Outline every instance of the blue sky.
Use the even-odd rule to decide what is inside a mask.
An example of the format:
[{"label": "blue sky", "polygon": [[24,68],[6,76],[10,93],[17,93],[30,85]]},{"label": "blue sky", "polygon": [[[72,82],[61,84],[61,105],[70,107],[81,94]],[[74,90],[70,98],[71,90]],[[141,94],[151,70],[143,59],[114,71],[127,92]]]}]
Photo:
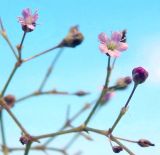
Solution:
[{"label": "blue sky", "polygon": [[[55,131],[63,124],[67,106],[71,104],[71,114],[74,114],[84,103],[89,102],[98,97],[100,92],[99,88],[103,85],[105,79],[107,59],[98,49],[98,42],[97,35],[101,32],[111,33],[112,31],[126,29],[128,30],[128,39],[129,49],[122,53],[121,57],[117,60],[111,83],[114,83],[117,78],[130,75],[133,68],[139,66],[145,67],[149,72],[149,77],[145,83],[139,86],[133,98],[128,112],[115,131],[115,135],[133,139],[145,138],[149,139],[155,143],[157,147],[144,149],[133,145],[128,145],[136,154],[155,155],[159,154],[160,135],[159,112],[160,106],[159,102],[160,80],[160,73],[159,69],[160,63],[159,59],[160,55],[160,33],[159,29],[160,25],[159,17],[160,11],[160,1],[143,0],[139,1],[117,0],[110,1],[104,0],[94,0],[90,1],[82,0],[61,0],[57,1],[51,0],[1,0],[1,4],[0,15],[3,21],[8,34],[15,47],[20,41],[23,33],[17,19],[21,14],[22,9],[28,7],[33,10],[38,9],[39,15],[38,24],[35,31],[27,35],[24,45],[23,56],[25,58],[58,44],[66,34],[71,26],[78,24],[85,37],[83,44],[74,49],[66,48],[54,71],[54,75],[50,78],[45,88],[46,90],[55,88],[61,90],[72,92],[83,89],[92,93],[91,95],[83,98],[62,96],[46,96],[30,99],[16,106],[13,111],[19,119],[31,133],[36,135]],[[18,98],[27,94],[37,89],[50,63],[55,55],[56,51],[47,54],[23,65],[17,72],[6,93],[12,93]],[[102,129],[108,129],[112,124],[126,100],[133,86],[133,84],[126,91],[116,93],[110,104],[97,113],[95,117],[91,120],[90,126],[96,127]],[[113,154],[108,142],[105,138],[98,135],[93,134],[94,142],[89,142],[81,138],[77,141],[69,151],[72,155],[79,150],[83,150],[84,155],[92,154],[97,155]],[[4,40],[0,36],[0,88],[2,88],[13,67],[15,60],[10,50],[7,46]],[[5,121],[7,141],[10,146],[20,146],[18,139],[21,133],[6,113],[6,117]],[[61,146],[66,143],[70,136],[62,136],[53,143],[54,146]],[[75,125],[82,123],[88,113],[85,113],[82,117],[75,122]],[[24,153],[12,153],[18,155]],[[31,155],[36,154],[31,152]],[[36,153],[39,155],[43,153]],[[125,155],[126,153],[120,153]]]}]

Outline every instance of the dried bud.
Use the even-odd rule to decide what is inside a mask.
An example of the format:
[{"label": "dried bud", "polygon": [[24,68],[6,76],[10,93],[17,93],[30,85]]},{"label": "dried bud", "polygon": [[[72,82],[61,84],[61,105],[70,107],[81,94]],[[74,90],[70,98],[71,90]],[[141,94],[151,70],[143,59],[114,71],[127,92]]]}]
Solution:
[{"label": "dried bud", "polygon": [[140,139],[138,142],[138,143],[141,147],[145,147],[154,146],[156,145],[152,143],[148,140],[144,139]]},{"label": "dried bud", "polygon": [[62,47],[72,47],[73,48],[81,44],[84,39],[83,35],[80,31],[79,33],[78,26],[74,26],[73,28],[72,26],[68,34],[62,41],[59,46]]},{"label": "dried bud", "polygon": [[134,68],[132,72],[133,82],[134,80],[135,84],[140,84],[144,82],[147,78],[148,77],[148,73],[145,69],[141,67],[136,67],[138,68]]},{"label": "dried bud", "polygon": [[126,38],[127,30],[123,30],[122,33],[122,37],[120,42],[126,43],[127,39]]},{"label": "dried bud", "polygon": [[7,104],[9,108],[12,108],[14,106],[15,100],[16,102],[15,96],[11,95],[8,95],[4,97],[4,100]]},{"label": "dried bud", "polygon": [[19,141],[24,145],[25,144],[29,144],[27,143],[32,142],[32,137],[27,135],[24,135],[20,137]]},{"label": "dried bud", "polygon": [[123,149],[121,146],[113,146],[112,149],[114,153],[119,153],[124,150]]},{"label": "dried bud", "polygon": [[74,95],[80,96],[84,96],[90,94],[87,92],[83,91],[79,91],[73,94],[76,94]]},{"label": "dried bud", "polygon": [[131,77],[128,76],[123,78],[118,79],[116,85],[116,89],[119,89],[117,90],[122,89],[128,88],[127,87],[132,81]]},{"label": "dried bud", "polygon": [[111,91],[109,92],[108,92],[102,97],[101,101],[101,105],[104,105],[106,103],[114,96],[115,92]]}]

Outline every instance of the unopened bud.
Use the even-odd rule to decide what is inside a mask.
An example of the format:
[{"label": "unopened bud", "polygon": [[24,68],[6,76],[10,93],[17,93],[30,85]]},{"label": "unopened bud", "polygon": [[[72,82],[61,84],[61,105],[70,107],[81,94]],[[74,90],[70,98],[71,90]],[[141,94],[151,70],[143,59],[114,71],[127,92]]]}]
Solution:
[{"label": "unopened bud", "polygon": [[145,147],[154,146],[156,145],[152,143],[148,140],[144,139],[140,139],[138,142],[138,143],[141,147]]},{"label": "unopened bud", "polygon": [[119,153],[124,150],[123,149],[121,146],[113,146],[112,149],[114,153]]},{"label": "unopened bud", "polygon": [[10,109],[11,108],[14,106],[16,100],[15,96],[11,95],[8,95],[4,97],[4,100]]},{"label": "unopened bud", "polygon": [[133,82],[134,80],[135,84],[140,84],[144,82],[147,78],[148,77],[148,73],[145,69],[141,67],[136,67],[138,68],[134,68],[132,72]]},{"label": "unopened bud", "polygon": [[116,85],[116,89],[120,90],[123,89],[127,88],[127,87],[132,81],[131,77],[128,76],[123,78],[118,79]]},{"label": "unopened bud", "polygon": [[79,33],[78,26],[74,26],[73,28],[72,26],[68,34],[62,41],[59,46],[62,47],[72,47],[73,48],[81,44],[84,39],[83,35],[80,31]]},{"label": "unopened bud", "polygon": [[87,92],[83,91],[79,91],[73,94],[76,94],[74,95],[80,96],[84,96],[90,94]]},{"label": "unopened bud", "polygon": [[19,141],[24,145],[25,144],[29,144],[27,143],[32,142],[32,137],[27,135],[24,135],[20,137]]}]

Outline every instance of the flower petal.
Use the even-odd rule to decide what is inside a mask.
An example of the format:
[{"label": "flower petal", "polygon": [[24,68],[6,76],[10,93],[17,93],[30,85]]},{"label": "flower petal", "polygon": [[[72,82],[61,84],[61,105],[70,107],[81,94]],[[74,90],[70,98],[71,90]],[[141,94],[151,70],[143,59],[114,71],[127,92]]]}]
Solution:
[{"label": "flower petal", "polygon": [[108,49],[106,45],[104,44],[100,44],[99,49],[100,49],[102,53],[108,53]]},{"label": "flower petal", "polygon": [[29,8],[27,8],[23,10],[22,13],[23,17],[26,18],[30,16],[31,16],[31,12]]},{"label": "flower petal", "polygon": [[99,34],[98,37],[100,42],[102,43],[106,43],[108,40],[108,39],[107,35],[103,32]]},{"label": "flower petal", "polygon": [[36,22],[37,18],[38,20],[38,16],[37,9],[33,15],[33,22]]},{"label": "flower petal", "polygon": [[128,44],[126,43],[120,42],[117,48],[117,50],[122,51],[124,51],[128,49]]},{"label": "flower petal", "polygon": [[122,37],[122,32],[113,32],[111,36],[111,40],[115,41],[116,42],[120,42],[120,41]]},{"label": "flower petal", "polygon": [[28,24],[27,27],[32,30],[34,30],[35,26],[31,25],[33,24]]},{"label": "flower petal", "polygon": [[120,52],[118,50],[114,50],[112,51],[113,50],[108,50],[107,52],[111,57],[115,57],[115,58],[120,56]]}]

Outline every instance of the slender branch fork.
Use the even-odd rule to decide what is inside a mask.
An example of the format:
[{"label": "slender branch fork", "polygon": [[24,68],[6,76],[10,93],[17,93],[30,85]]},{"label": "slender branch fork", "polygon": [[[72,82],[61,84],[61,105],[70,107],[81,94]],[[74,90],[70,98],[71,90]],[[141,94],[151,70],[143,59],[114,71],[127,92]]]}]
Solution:
[{"label": "slender branch fork", "polygon": [[[76,93],[71,93],[53,90],[49,91],[43,91],[43,89],[47,82],[57,61],[58,61],[61,55],[62,55],[63,49],[60,44],[30,57],[25,59],[22,59],[22,49],[23,45],[27,32],[24,32],[19,46],[17,46],[18,52],[18,57],[10,41],[7,36],[6,32],[4,29],[1,19],[0,20],[1,34],[8,44],[11,49],[17,60],[17,62],[14,67],[1,92],[0,97],[0,104],[7,112],[14,121],[23,134],[27,136],[31,136],[32,138],[32,140],[28,142],[24,150],[24,155],[28,155],[30,150],[41,150],[45,151],[45,149],[58,151],[63,153],[66,155],[66,154],[65,150],[76,140],[79,135],[83,135],[86,139],[88,137],[84,133],[92,132],[98,134],[108,137],[109,140],[114,142],[123,148],[127,153],[131,155],[135,155],[132,151],[122,144],[119,140],[128,141],[128,142],[137,143],[137,141],[133,141],[113,136],[112,134],[114,130],[126,112],[128,108],[129,103],[137,87],[137,85],[135,84],[131,93],[126,103],[122,108],[117,118],[113,124],[112,127],[107,130],[102,130],[94,128],[88,127],[88,125],[91,119],[96,111],[98,107],[101,103],[101,101],[104,96],[108,91],[110,89],[109,86],[110,77],[115,64],[116,59],[114,59],[112,65],[111,64],[111,58],[108,54],[108,58],[107,73],[104,87],[98,99],[93,108],[86,119],[83,124],[77,127],[73,127],[70,123],[74,120],[88,108],[86,105],[71,118],[69,119],[68,113],[67,115],[67,119],[65,123],[59,131],[52,133],[35,136],[30,135],[22,125],[20,122],[12,112],[3,97],[9,85],[15,74],[17,69],[25,62],[27,62],[47,53],[54,50],[58,48],[60,48],[59,52],[57,54],[53,60],[46,73],[38,90],[38,91],[32,93],[24,97],[20,98],[17,102],[27,99],[31,97],[40,95],[49,94],[55,94],[72,95],[76,95]],[[79,133],[74,137],[73,138],[64,149],[51,148],[47,147],[46,147],[54,138],[60,135],[69,134],[71,133]],[[0,115],[0,125],[2,137],[2,150],[4,154],[4,155],[8,155],[8,151],[9,152],[17,150],[23,150],[20,148],[9,148],[7,147],[5,135],[4,130],[4,125],[3,120],[2,109],[1,108]],[[31,146],[33,142],[38,141],[45,138],[50,138],[44,143],[45,144],[40,146],[32,147]],[[70,127],[71,128],[67,130],[63,130],[68,127]]]}]

